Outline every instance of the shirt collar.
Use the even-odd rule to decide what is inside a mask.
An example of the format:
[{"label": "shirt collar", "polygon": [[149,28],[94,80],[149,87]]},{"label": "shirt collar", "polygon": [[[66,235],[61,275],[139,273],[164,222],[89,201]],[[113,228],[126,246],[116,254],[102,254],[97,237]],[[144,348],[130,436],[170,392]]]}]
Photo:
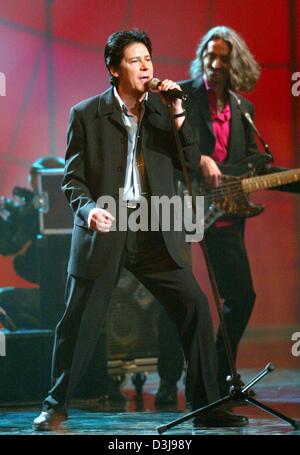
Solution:
[{"label": "shirt collar", "polygon": [[[119,94],[115,86],[114,85],[113,90],[114,96],[118,106],[119,110],[124,113],[128,115],[128,110],[125,104]],[[143,103],[148,100],[148,92],[146,92],[145,96],[141,104],[145,104]]]}]

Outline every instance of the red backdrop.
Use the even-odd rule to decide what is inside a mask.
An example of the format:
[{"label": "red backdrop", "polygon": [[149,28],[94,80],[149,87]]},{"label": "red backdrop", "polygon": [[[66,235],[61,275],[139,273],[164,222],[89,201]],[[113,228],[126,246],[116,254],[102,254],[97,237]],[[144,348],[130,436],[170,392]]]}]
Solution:
[{"label": "red backdrop", "polygon": [[[133,27],[145,28],[153,40],[155,72],[159,78],[183,79],[188,77],[188,67],[200,37],[210,27],[220,24],[232,26],[245,38],[262,67],[262,78],[250,98],[256,103],[257,123],[266,138],[278,164],[292,166],[300,165],[298,155],[300,139],[299,100],[291,95],[291,74],[300,69],[300,31],[297,19],[300,15],[300,2],[296,0],[193,0],[186,2],[175,0],[153,0],[149,3],[135,0],[0,0],[0,71],[6,75],[6,96],[0,96],[0,194],[10,196],[13,185],[26,185],[29,165],[40,156],[49,154],[64,155],[68,111],[71,105],[106,88],[109,82],[103,60],[103,48],[107,36],[118,29]],[[267,213],[248,222],[247,239],[258,299],[250,324],[272,325],[290,324],[298,319],[299,282],[298,223],[299,213],[297,196],[268,192],[255,197],[267,205]],[[0,285],[28,285],[15,276],[11,264],[11,258],[0,257],[1,276]],[[194,248],[194,270],[201,283],[209,289],[199,249]]]}]

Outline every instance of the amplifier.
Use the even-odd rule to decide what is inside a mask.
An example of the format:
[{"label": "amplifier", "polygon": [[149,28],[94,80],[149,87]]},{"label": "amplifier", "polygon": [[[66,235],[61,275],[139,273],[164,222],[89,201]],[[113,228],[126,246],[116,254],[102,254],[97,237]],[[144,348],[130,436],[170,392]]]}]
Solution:
[{"label": "amplifier", "polygon": [[54,329],[63,314],[65,310],[65,285],[67,273],[67,265],[69,256],[71,240],[71,234],[61,234],[43,235],[39,235],[36,241],[37,249],[37,258],[40,289],[40,297],[41,317],[42,327],[46,329]]},{"label": "amplifier", "polygon": [[[15,404],[41,403],[50,388],[51,374],[51,361],[54,338],[54,331],[50,330],[19,330],[12,332],[5,330],[0,332],[1,339],[5,338],[5,355],[0,355],[0,406]],[[103,334],[102,334],[97,345],[91,361],[75,391],[74,399],[87,399],[99,397],[107,381],[106,360],[104,351],[105,347],[105,342]]]},{"label": "amplifier", "polygon": [[124,360],[128,361],[137,359],[154,358],[158,357],[158,337],[159,315],[160,306],[158,302],[150,292],[127,270],[123,269],[122,273],[116,288],[112,296],[107,317],[106,332],[107,330],[107,347],[109,360]]},{"label": "amplifier", "polygon": [[61,188],[62,178],[64,170],[60,168],[55,169],[43,169],[37,171],[37,183],[38,193],[35,204],[39,211],[39,229],[41,234],[67,234],[72,232],[73,222],[73,213],[64,194],[62,193]]},{"label": "amplifier", "polygon": [[51,355],[53,343],[53,332],[49,330],[20,330],[13,332],[3,331],[6,341],[6,355],[0,358],[0,404],[4,404],[35,402],[40,402],[45,396],[50,386],[51,359]]}]

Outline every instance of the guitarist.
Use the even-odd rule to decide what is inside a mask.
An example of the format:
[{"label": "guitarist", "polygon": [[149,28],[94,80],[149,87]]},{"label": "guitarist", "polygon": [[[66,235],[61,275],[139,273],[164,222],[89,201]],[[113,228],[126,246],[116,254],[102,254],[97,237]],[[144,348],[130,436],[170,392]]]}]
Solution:
[{"label": "guitarist", "polygon": [[[258,151],[253,130],[241,113],[234,96],[229,94],[229,90],[236,92],[246,92],[251,90],[259,78],[260,70],[258,65],[243,39],[233,30],[224,26],[218,26],[208,31],[201,40],[190,68],[191,79],[180,84],[188,99],[185,106],[201,155],[199,163],[201,176],[213,187],[218,186],[222,175],[218,165],[222,163],[233,164]],[[255,293],[244,238],[245,223],[244,219],[234,220],[224,219],[216,222],[205,234],[209,256],[216,277],[219,293],[224,300],[223,312],[229,335],[234,358],[236,359],[238,344],[245,330],[255,302]],[[182,373],[183,359],[180,349],[169,364],[169,340],[172,340],[172,328],[166,319],[160,324],[165,328],[160,334],[161,349],[158,368],[161,378],[160,387],[156,396],[156,404],[176,402],[176,383]],[[219,328],[216,343],[219,367],[218,381],[222,395],[226,395],[228,391],[226,378],[230,371],[221,331]],[[239,95],[243,107],[253,117],[253,105]],[[171,330],[166,331],[167,323]]]}]

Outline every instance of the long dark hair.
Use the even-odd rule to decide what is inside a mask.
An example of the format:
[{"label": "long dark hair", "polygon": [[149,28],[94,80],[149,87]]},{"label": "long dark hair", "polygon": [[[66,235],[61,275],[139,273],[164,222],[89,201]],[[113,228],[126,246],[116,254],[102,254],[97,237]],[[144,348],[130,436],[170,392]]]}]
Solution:
[{"label": "long dark hair", "polygon": [[229,46],[231,50],[230,57],[230,65],[229,72],[230,76],[229,81],[230,88],[235,91],[249,91],[252,89],[259,78],[260,74],[260,68],[259,66],[244,40],[231,28],[224,26],[217,26],[208,31],[201,40],[196,51],[196,57],[192,62],[190,68],[190,74],[193,79],[197,79],[203,75],[203,55],[210,40],[220,39],[224,40]]},{"label": "long dark hair", "polygon": [[116,32],[109,36],[106,44],[104,53],[105,63],[108,70],[110,74],[110,84],[117,86],[118,84],[118,78],[114,77],[110,72],[111,67],[112,68],[117,70],[119,66],[124,54],[124,50],[126,46],[139,42],[145,45],[149,52],[150,56],[152,56],[152,45],[151,41],[149,37],[143,30],[137,29],[133,29],[131,30],[124,30]]}]

